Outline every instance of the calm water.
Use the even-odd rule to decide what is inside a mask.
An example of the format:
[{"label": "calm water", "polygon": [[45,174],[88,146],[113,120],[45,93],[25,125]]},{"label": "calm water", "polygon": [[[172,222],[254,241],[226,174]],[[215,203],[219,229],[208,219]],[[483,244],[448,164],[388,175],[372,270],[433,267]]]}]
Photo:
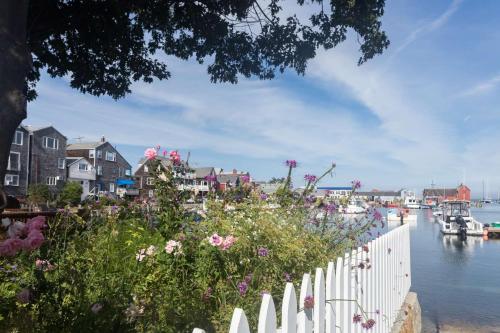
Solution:
[{"label": "calm water", "polygon": [[[437,332],[441,331],[452,332],[500,332],[500,239],[484,240],[479,237],[469,237],[464,243],[454,236],[444,236],[440,233],[439,226],[434,220],[430,210],[420,210],[417,223],[411,229],[412,279],[412,290],[417,292],[422,309],[424,332]],[[472,208],[472,215],[482,223],[500,221],[500,205],[491,204],[481,208]]]}]

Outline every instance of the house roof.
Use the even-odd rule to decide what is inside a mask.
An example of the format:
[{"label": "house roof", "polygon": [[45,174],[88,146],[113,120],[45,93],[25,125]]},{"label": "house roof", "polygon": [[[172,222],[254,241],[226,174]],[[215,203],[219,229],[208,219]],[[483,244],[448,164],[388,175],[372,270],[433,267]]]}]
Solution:
[{"label": "house roof", "polygon": [[444,188],[438,189],[440,188],[437,188],[433,189],[424,189],[423,194],[424,197],[428,196],[431,197],[436,196],[434,197],[445,196],[452,196],[457,195],[457,189],[455,188]]},{"label": "house roof", "polygon": [[[171,162],[170,158],[161,156],[156,156],[156,160],[159,160],[162,166],[164,167],[168,167],[172,165],[172,160]],[[137,173],[137,172],[141,167],[143,165],[148,161],[148,158],[146,157],[142,157],[139,161],[137,169],[135,172]],[[186,161],[181,161],[181,165],[185,167],[185,168],[189,168],[189,166]]]},{"label": "house roof", "polygon": [[354,196],[365,196],[370,197],[368,196],[381,197],[394,197],[401,196],[401,191],[368,191],[364,192],[355,192]]},{"label": "house roof", "polygon": [[25,125],[21,125],[22,127],[30,133],[33,133],[42,130],[50,128],[57,132],[62,136],[67,139],[67,137],[51,125],[45,126],[39,126]]},{"label": "house roof", "polygon": [[238,178],[243,175],[235,174],[219,174],[221,175],[217,175],[217,181],[220,183],[226,183],[230,182],[231,184],[235,184]]},{"label": "house roof", "polygon": [[338,190],[352,190],[352,186],[344,187],[327,186],[323,186],[325,187],[317,187],[318,190],[327,190],[331,191]]},{"label": "house roof", "polygon": [[78,143],[68,144],[66,148],[68,150],[75,150],[90,149],[94,149],[106,143],[106,142],[99,141],[97,142],[84,142]]},{"label": "house roof", "polygon": [[202,179],[211,174],[214,170],[214,168],[212,167],[201,167],[197,168],[194,168],[195,176],[196,178],[201,179]]}]

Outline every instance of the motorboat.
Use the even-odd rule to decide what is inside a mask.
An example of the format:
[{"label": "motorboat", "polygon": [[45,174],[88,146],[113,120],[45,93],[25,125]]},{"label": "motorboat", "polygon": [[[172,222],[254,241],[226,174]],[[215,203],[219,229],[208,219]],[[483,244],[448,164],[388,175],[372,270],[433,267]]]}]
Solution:
[{"label": "motorboat", "polygon": [[476,236],[483,236],[483,224],[473,218],[470,211],[470,203],[467,201],[451,200],[443,202],[443,214],[438,217],[438,221],[441,225],[441,233],[448,235],[459,235],[465,239],[467,235]]},{"label": "motorboat", "polygon": [[414,196],[409,196],[405,198],[404,206],[405,208],[414,209],[420,209],[420,205],[417,200]]},{"label": "motorboat", "polygon": [[345,214],[362,214],[366,212],[368,207],[369,206],[365,203],[359,200],[351,200],[341,211]]},{"label": "motorboat", "polygon": [[403,216],[403,223],[416,222],[417,220],[417,214],[413,214],[407,209],[400,209],[392,208],[394,209],[389,209],[387,213],[387,221],[390,222],[401,222],[401,216]]}]

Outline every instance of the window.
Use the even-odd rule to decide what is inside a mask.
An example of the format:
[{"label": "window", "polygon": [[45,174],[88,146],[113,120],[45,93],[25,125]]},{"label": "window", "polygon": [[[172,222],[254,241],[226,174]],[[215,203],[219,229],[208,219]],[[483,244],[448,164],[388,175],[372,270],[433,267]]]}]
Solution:
[{"label": "window", "polygon": [[10,152],[7,168],[9,170],[15,171],[19,171],[20,169],[20,153],[16,152]]},{"label": "window", "polygon": [[153,185],[154,183],[154,178],[152,177],[147,177],[146,180],[146,185]]},{"label": "window", "polygon": [[154,190],[149,190],[148,193],[148,195],[151,199],[154,195]]},{"label": "window", "polygon": [[43,137],[43,147],[57,150],[59,146],[59,140],[54,138],[48,137]]},{"label": "window", "polygon": [[94,158],[95,154],[95,150],[89,150],[89,158]]},{"label": "window", "polygon": [[6,174],[4,184],[7,186],[19,186],[19,176],[17,175]]},{"label": "window", "polygon": [[101,150],[97,150],[97,158],[100,158],[98,159],[102,158],[102,151]]},{"label": "window", "polygon": [[130,169],[126,169],[125,171],[125,175],[127,176],[131,176],[131,170]]},{"label": "window", "polygon": [[88,171],[88,164],[84,163],[79,163],[79,170],[82,171]]},{"label": "window", "polygon": [[109,192],[114,192],[115,190],[115,185],[114,183],[110,183],[109,186]]},{"label": "window", "polygon": [[116,161],[116,153],[112,152],[110,152],[106,151],[105,159],[108,161]]},{"label": "window", "polygon": [[59,158],[58,161],[58,168],[61,169],[65,169],[65,159],[63,158]]},{"label": "window", "polygon": [[144,172],[147,172],[145,173],[149,172],[148,166],[146,165],[144,165]]},{"label": "window", "polygon": [[56,177],[47,177],[46,180],[46,184],[52,186],[56,185],[57,184],[57,180]]},{"label": "window", "polygon": [[102,175],[103,173],[102,166],[98,165],[97,168],[97,175]]},{"label": "window", "polygon": [[20,131],[16,131],[14,137],[13,144],[19,145],[23,145],[23,132]]}]

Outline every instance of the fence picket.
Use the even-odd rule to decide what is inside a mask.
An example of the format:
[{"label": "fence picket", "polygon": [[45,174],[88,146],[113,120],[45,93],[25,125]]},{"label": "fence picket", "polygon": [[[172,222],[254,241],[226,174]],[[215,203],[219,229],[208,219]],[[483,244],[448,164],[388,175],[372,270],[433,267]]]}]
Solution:
[{"label": "fence picket", "polygon": [[335,320],[335,324],[337,331],[344,332],[342,324],[344,316],[343,302],[340,300],[344,298],[343,290],[344,264],[344,260],[342,257],[338,257],[336,263],[335,289],[335,295],[337,300],[335,303],[335,314],[336,312]]},{"label": "fence picket", "polygon": [[241,308],[236,308],[233,313],[229,333],[250,333],[250,331],[248,321],[244,312]]},{"label": "fence picket", "polygon": [[312,309],[306,309],[304,306],[304,302],[306,299],[306,297],[311,297],[313,296],[311,279],[310,274],[304,274],[301,286],[301,289],[299,299],[299,312],[297,316],[297,333],[311,333],[313,326],[313,313]]},{"label": "fence picket", "polygon": [[194,328],[193,332],[191,333],[205,333],[205,331],[201,329],[197,328]]},{"label": "fence picket", "polygon": [[285,288],[284,297],[282,307],[282,320],[281,333],[297,333],[297,302],[295,290],[293,283],[288,282]]},{"label": "fence picket", "polygon": [[276,313],[274,304],[271,294],[264,294],[263,297],[260,310],[258,324],[258,333],[276,333]]},{"label": "fence picket", "polygon": [[317,268],[315,273],[314,292],[314,302],[313,321],[314,333],[325,333],[325,280],[323,270],[322,268]]},{"label": "fence picket", "polygon": [[329,262],[327,268],[325,297],[327,302],[325,305],[325,333],[335,333],[336,331],[335,306],[336,302],[332,300],[336,299],[336,292],[335,265],[333,262]]}]

